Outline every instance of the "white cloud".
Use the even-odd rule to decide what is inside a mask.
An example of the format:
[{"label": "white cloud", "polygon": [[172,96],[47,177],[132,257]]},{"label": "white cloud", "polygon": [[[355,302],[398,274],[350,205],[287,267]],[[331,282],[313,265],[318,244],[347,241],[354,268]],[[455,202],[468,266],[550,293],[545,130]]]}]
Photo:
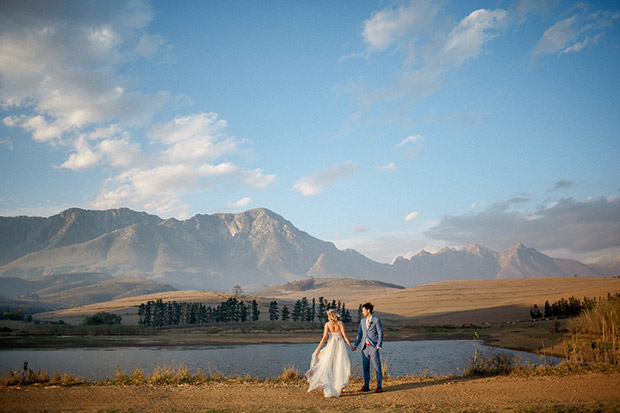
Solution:
[{"label": "white cloud", "polygon": [[144,124],[167,98],[166,92],[149,95],[127,89],[129,84],[122,72],[124,64],[132,61],[135,56],[127,52],[137,42],[151,16],[151,10],[142,1],[93,3],[67,1],[59,4],[51,0],[34,8],[26,2],[14,2],[9,5],[0,6],[0,47],[0,102],[4,105],[33,109],[36,115],[41,115],[74,127],[80,128],[90,124],[115,120],[131,125]]},{"label": "white cloud", "polygon": [[3,118],[3,123],[8,127],[19,127],[31,133],[34,140],[40,142],[47,142],[53,144],[61,141],[63,136],[71,127],[62,120],[57,119],[52,122],[48,122],[42,115],[31,116],[21,115],[19,116],[11,116]]},{"label": "white cloud", "polygon": [[368,20],[364,22],[363,38],[370,48],[376,50],[384,50],[391,46],[400,39],[414,33],[419,33],[427,28],[432,24],[433,16],[436,12],[436,6],[429,0],[422,0],[415,2],[411,2],[407,5],[403,5],[397,9],[388,8],[377,12]]},{"label": "white cloud", "polygon": [[311,196],[320,194],[323,189],[337,181],[352,176],[359,168],[357,165],[350,161],[347,161],[335,164],[328,168],[314,172],[311,176],[305,176],[301,178],[294,184],[293,189],[306,196]]},{"label": "white cloud", "polygon": [[384,171],[392,171],[396,170],[396,165],[394,162],[390,162],[390,163],[382,165],[376,167],[377,170]]},{"label": "white cloud", "polygon": [[534,49],[534,54],[546,54],[558,52],[567,47],[579,34],[579,32],[575,26],[577,19],[576,15],[558,22],[545,31],[542,37],[536,45]]},{"label": "white cloud", "polygon": [[564,250],[576,253],[589,253],[620,247],[620,200],[613,198],[588,199],[581,201],[570,198],[564,198],[552,202],[545,206],[540,206],[533,212],[514,210],[510,206],[527,201],[521,197],[495,204],[480,212],[473,212],[459,216],[444,216],[439,223],[425,232],[426,236],[434,239],[453,242],[462,245],[473,243],[479,243],[496,250],[502,250],[517,242],[522,242],[529,246],[542,250]]},{"label": "white cloud", "polygon": [[276,178],[276,174],[269,174],[265,175],[263,169],[255,169],[253,170],[246,170],[242,171],[242,178],[244,183],[258,189],[263,189],[275,182]]},{"label": "white cloud", "polygon": [[174,119],[153,127],[148,135],[159,149],[153,154],[145,154],[140,151],[140,146],[131,142],[126,134],[117,128],[101,129],[87,136],[91,139],[112,137],[102,140],[98,145],[99,153],[110,165],[125,168],[122,172],[106,181],[103,189],[91,205],[97,208],[112,208],[122,206],[145,208],[156,213],[166,215],[174,212],[179,216],[187,216],[190,207],[180,200],[183,195],[226,182],[255,189],[264,189],[275,181],[276,175],[266,174],[260,169],[246,169],[232,162],[212,163],[225,155],[231,155],[236,152],[240,142],[225,133],[226,121],[218,119],[217,113],[199,113]]},{"label": "white cloud", "polygon": [[413,144],[418,142],[422,140],[423,139],[422,136],[418,135],[412,135],[402,140],[397,146],[400,147],[404,146],[408,144]]},{"label": "white cloud", "polygon": [[496,10],[492,10],[480,9],[473,12],[461,21],[458,26],[451,31],[443,48],[438,55],[440,62],[445,63],[452,63],[458,65],[462,64],[468,58],[477,56],[481,53],[484,43],[494,37],[492,30],[501,28],[507,15],[506,11],[500,9]]},{"label": "white cloud", "polygon": [[546,30],[543,35],[534,48],[533,55],[540,55],[557,53],[558,56],[568,53],[576,53],[582,50],[586,47],[597,42],[601,36],[605,34],[607,27],[620,18],[620,12],[599,11],[594,13],[588,14],[581,10],[574,15],[557,22]]},{"label": "white cloud", "polygon": [[92,149],[86,140],[81,138],[76,141],[75,148],[76,152],[70,155],[68,160],[59,166],[63,168],[75,170],[80,170],[92,167],[100,162],[101,155],[92,150]]},{"label": "white cloud", "polygon": [[262,189],[275,182],[275,176],[256,168],[245,168],[234,163],[233,159],[243,142],[225,133],[226,122],[211,112],[177,117],[154,127],[145,135],[143,131],[149,128],[153,117],[170,98],[167,92],[146,93],[140,90],[133,69],[143,58],[154,59],[163,54],[164,60],[169,59],[172,48],[163,37],[147,30],[153,14],[149,4],[144,0],[93,2],[65,0],[61,2],[50,0],[33,6],[27,2],[0,2],[0,104],[18,114],[3,118],[4,125],[29,131],[34,140],[56,146],[69,153],[60,167],[78,171],[96,167],[109,175],[91,206],[98,208],[132,207],[166,215],[186,216],[190,207],[181,200],[187,194],[222,184]]},{"label": "white cloud", "polygon": [[423,137],[419,135],[411,135],[400,142],[397,147],[403,148],[405,155],[409,157],[413,157],[417,155],[423,148],[421,141],[423,140]]},{"label": "white cloud", "polygon": [[407,222],[413,221],[414,220],[419,217],[420,213],[415,211],[407,215],[404,220]]},{"label": "white cloud", "polygon": [[106,139],[99,143],[98,148],[100,152],[107,160],[110,165],[117,167],[121,167],[128,168],[142,162],[141,160],[142,156],[139,144],[130,142],[128,139]]},{"label": "white cloud", "polygon": [[440,20],[437,13],[438,3],[424,1],[420,2],[410,2],[398,9],[388,8],[375,13],[365,24],[363,39],[369,45],[368,52],[382,57],[381,53],[390,52],[390,59],[397,52],[404,51],[402,69],[385,77],[397,79],[394,83],[380,86],[372,90],[367,90],[359,84],[349,88],[359,102],[359,108],[350,121],[363,118],[363,113],[384,102],[395,103],[403,99],[407,104],[414,104],[422,97],[440,88],[442,78],[448,70],[454,70],[470,59],[479,56],[484,50],[485,45],[507,26],[507,12],[501,9],[493,10],[480,9],[472,12],[454,25],[448,18]]},{"label": "white cloud", "polygon": [[245,207],[253,202],[251,198],[249,197],[245,197],[235,202],[232,202],[227,205],[228,208],[234,209],[241,208]]},{"label": "white cloud", "polygon": [[219,119],[216,113],[201,113],[183,117],[177,117],[165,124],[154,127],[149,133],[149,137],[159,141],[170,147],[161,153],[162,161],[172,163],[182,163],[211,162],[226,154],[236,152],[239,142],[233,137],[228,137],[223,134],[223,129],[227,127],[227,122]]}]

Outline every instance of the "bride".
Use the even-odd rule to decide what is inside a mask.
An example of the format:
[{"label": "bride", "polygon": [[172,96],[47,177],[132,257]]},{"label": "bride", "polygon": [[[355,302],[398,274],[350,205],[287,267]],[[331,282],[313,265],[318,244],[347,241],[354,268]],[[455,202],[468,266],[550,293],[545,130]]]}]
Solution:
[{"label": "bride", "polygon": [[[323,337],[312,356],[311,367],[305,375],[309,383],[308,393],[316,388],[323,388],[324,397],[339,397],[341,392],[349,383],[350,371],[350,360],[347,352],[346,345],[350,348],[351,344],[346,335],[344,324],[338,320],[339,316],[332,308],[327,313],[329,321],[325,323],[324,332]],[[327,345],[321,351],[321,347],[327,339]]]}]

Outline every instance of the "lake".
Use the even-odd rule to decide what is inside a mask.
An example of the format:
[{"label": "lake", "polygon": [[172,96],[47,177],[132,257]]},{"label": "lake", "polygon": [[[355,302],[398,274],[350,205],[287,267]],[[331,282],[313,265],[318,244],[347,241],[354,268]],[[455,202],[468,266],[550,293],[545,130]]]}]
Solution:
[{"label": "lake", "polygon": [[[41,369],[51,374],[55,371],[66,372],[92,380],[100,380],[113,377],[115,364],[128,374],[138,368],[148,375],[158,366],[185,365],[193,372],[199,369],[216,371],[225,374],[249,375],[261,378],[274,378],[280,375],[283,369],[293,364],[302,374],[308,369],[312,354],[318,343],[310,344],[251,344],[223,346],[142,347],[36,349],[0,349],[0,373],[4,374],[14,370],[20,372],[23,368],[24,361],[28,361],[29,367],[35,371]],[[386,341],[380,354],[390,376],[417,375],[435,376],[461,373],[470,362],[477,347],[484,354],[508,353],[519,357],[522,361],[540,364],[539,358],[535,354],[485,346],[479,340],[448,340],[444,341]],[[359,349],[355,352],[349,352],[354,370],[361,369],[361,354]],[[547,363],[559,363],[560,358],[547,358]]]}]

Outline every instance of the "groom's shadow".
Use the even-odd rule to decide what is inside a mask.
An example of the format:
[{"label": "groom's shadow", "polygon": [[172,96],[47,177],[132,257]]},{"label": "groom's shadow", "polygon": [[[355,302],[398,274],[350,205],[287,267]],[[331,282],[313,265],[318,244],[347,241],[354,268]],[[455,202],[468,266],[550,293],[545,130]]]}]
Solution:
[{"label": "groom's shadow", "polygon": [[[444,384],[452,382],[459,382],[461,383],[478,379],[477,377],[447,377],[443,378],[431,379],[419,382],[410,382],[393,385],[384,382],[383,392],[390,392],[411,390],[415,389]],[[368,395],[375,394],[373,389],[368,392],[361,392],[353,390],[341,393],[341,397],[367,396]]]}]

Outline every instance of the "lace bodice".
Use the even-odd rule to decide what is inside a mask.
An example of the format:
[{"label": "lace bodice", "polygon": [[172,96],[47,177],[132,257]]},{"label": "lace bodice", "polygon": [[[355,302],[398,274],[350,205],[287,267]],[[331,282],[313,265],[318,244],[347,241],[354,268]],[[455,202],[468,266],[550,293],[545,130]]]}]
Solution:
[{"label": "lace bodice", "polygon": [[341,332],[331,332],[330,330],[329,334],[328,339],[336,338],[336,339],[340,338],[341,339],[343,338]]}]

